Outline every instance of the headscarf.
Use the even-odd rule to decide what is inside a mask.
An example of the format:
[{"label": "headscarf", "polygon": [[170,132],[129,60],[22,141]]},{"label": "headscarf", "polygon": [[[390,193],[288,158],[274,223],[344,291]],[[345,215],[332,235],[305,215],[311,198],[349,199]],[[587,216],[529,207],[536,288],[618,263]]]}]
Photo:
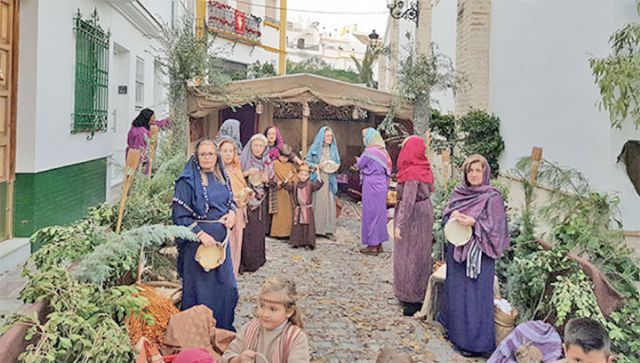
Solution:
[{"label": "headscarf", "polygon": [[236,150],[241,151],[242,147],[240,135],[240,122],[236,119],[226,119],[222,124],[219,129],[215,139],[216,144],[220,144],[223,138],[228,138],[235,142],[236,146]]},{"label": "headscarf", "polygon": [[[191,212],[194,218],[199,219],[206,219],[209,209],[209,198],[207,188],[203,183],[203,177],[206,177],[198,162],[197,155],[197,150],[202,141],[198,143],[193,155],[191,156],[180,175],[176,180],[176,184],[183,179],[192,188],[191,200],[187,201],[181,200],[174,195],[173,201]],[[216,164],[225,181],[225,185],[231,195],[233,195],[231,188],[229,179],[225,171],[221,158],[218,157]],[[233,198],[229,198],[228,208],[233,208]]]},{"label": "headscarf", "polygon": [[234,151],[233,158],[229,166],[225,168],[230,181],[234,196],[236,196],[240,193],[243,188],[247,187],[246,181],[243,175],[240,163],[238,151],[235,141],[229,137],[223,136],[218,143],[218,149],[220,149],[223,143],[228,143],[234,146]]},{"label": "headscarf", "polygon": [[[317,166],[320,162],[325,133],[330,128],[323,125],[317,133],[306,157],[307,163],[311,166]],[[339,165],[341,162],[336,140],[336,136],[334,133],[330,147],[330,159]],[[329,188],[332,194],[337,194],[337,178],[334,172],[333,174],[329,174]],[[314,181],[318,179],[318,173],[312,173],[309,180]]]},{"label": "headscarf", "polygon": [[397,163],[398,167],[397,181],[400,183],[406,182],[411,180],[434,185],[434,179],[431,167],[428,159],[426,155],[426,146],[422,138],[414,135],[407,138],[404,143],[399,154]]},{"label": "headscarf", "polygon": [[391,158],[385,147],[384,141],[380,133],[375,128],[366,128],[364,134],[364,143],[366,148],[361,157],[366,157],[374,161],[384,168],[387,176],[391,176],[392,167],[393,167]]},{"label": "headscarf", "polygon": [[[266,148],[262,155],[259,157],[254,156],[251,150],[252,142],[259,140],[267,144],[267,138],[262,134],[255,134],[247,143],[244,148],[241,155],[241,166],[243,171],[249,170],[251,168],[256,168],[266,173],[269,178],[273,178],[273,169],[271,165],[271,161],[267,155]],[[264,185],[259,187],[253,187],[256,196],[249,201],[249,209],[254,210],[260,206],[266,193]]]},{"label": "headscarf", "polygon": [[[263,171],[270,163],[270,160],[267,155],[266,151],[267,139],[264,135],[260,134],[255,134],[247,143],[242,151],[240,159],[241,163],[241,167],[243,171],[245,171],[253,167]],[[258,140],[265,142],[265,150],[261,156],[257,157],[253,155],[251,148],[252,143]]]},{"label": "headscarf", "polygon": [[271,125],[266,128],[264,132],[264,136],[267,137],[267,134],[270,129],[274,129],[276,133],[276,140],[274,146],[269,146],[267,138],[267,143],[266,148],[269,149],[267,153],[271,161],[278,159],[280,153],[280,149],[284,143],[282,138],[281,133],[278,127],[274,125]]},{"label": "headscarf", "polygon": [[364,139],[364,143],[366,147],[373,147],[386,148],[385,143],[381,135],[376,129],[370,127],[365,129]]},{"label": "headscarf", "polygon": [[[462,246],[455,247],[453,258],[458,262],[467,261],[467,277],[476,278],[480,273],[482,252],[493,259],[500,258],[509,245],[509,238],[506,213],[503,199],[499,190],[490,185],[491,170],[487,161],[483,156],[476,154],[467,158],[463,165],[463,183],[455,188],[451,195],[449,203],[443,214],[443,224],[447,222],[452,212],[456,210],[475,219],[476,223],[473,228],[473,234],[470,242]],[[481,162],[484,166],[483,180],[481,186],[473,187],[469,184],[466,175],[470,166],[476,162]]]}]

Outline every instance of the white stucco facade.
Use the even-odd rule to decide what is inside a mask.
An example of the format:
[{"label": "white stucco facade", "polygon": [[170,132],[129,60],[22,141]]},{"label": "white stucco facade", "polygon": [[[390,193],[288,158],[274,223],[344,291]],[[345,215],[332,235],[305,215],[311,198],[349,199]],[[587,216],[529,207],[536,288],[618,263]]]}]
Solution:
[{"label": "white stucco facade", "polygon": [[640,139],[640,132],[628,123],[623,130],[611,129],[607,112],[597,109],[600,96],[588,63],[590,56],[603,57],[609,54],[608,38],[617,29],[630,22],[639,20],[632,0],[600,1],[581,1],[579,5],[572,1],[492,1],[490,69],[490,111],[501,118],[501,132],[507,146],[500,160],[501,170],[509,170],[519,158],[530,154],[533,145],[544,148],[544,158],[579,170],[588,178],[592,186],[601,191],[619,193],[624,230],[640,231],[640,197],[635,191],[622,165],[615,163],[625,141],[631,139]]},{"label": "white stucco facade", "polygon": [[[38,1],[28,0],[21,3],[21,51],[19,71],[20,82],[18,99],[17,126],[17,173],[34,173],[114,155],[119,162],[123,160],[127,134],[131,121],[138,112],[135,105],[135,91],[136,63],[138,59],[144,61],[144,97],[142,106],[155,108],[158,116],[166,116],[166,103],[156,104],[164,93],[162,83],[155,79],[163,74],[158,71],[157,61],[160,56],[160,44],[152,38],[158,32],[159,24],[149,17],[146,24],[134,23],[133,13],[128,20],[122,13],[132,9],[113,6],[119,1],[80,0]],[[108,128],[106,132],[97,132],[91,140],[88,133],[71,134],[75,92],[75,40],[73,20],[78,8],[85,19],[89,17],[95,8],[99,14],[101,27],[111,32],[109,54]],[[127,95],[118,94],[118,86],[127,86]]]}]

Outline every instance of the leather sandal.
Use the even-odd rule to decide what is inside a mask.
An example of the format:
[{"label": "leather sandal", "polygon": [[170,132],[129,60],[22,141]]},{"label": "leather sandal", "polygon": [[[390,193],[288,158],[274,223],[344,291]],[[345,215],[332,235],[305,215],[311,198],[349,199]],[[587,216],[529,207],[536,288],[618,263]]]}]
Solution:
[{"label": "leather sandal", "polygon": [[372,248],[370,247],[366,247],[361,249],[360,248],[359,252],[366,255],[377,256],[379,253],[376,247]]}]

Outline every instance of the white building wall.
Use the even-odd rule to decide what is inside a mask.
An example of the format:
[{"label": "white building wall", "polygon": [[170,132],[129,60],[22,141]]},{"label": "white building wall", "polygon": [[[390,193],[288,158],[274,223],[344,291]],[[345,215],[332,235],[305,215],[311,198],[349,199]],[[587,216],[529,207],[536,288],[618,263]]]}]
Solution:
[{"label": "white building wall", "polygon": [[[436,44],[439,52],[450,58],[455,66],[456,34],[457,0],[442,0],[434,2],[432,10],[432,42]],[[442,113],[450,113],[454,112],[454,99],[453,90],[435,93],[431,96],[436,102],[432,107],[439,109]]]},{"label": "white building wall", "polygon": [[[112,162],[123,165],[127,133],[133,118],[138,112],[135,108],[135,79],[136,57],[144,59],[144,107],[154,108],[158,117],[166,116],[167,108],[163,98],[160,103],[158,98],[166,96],[166,91],[156,89],[167,84],[156,79],[157,72],[156,65],[161,46],[157,41],[145,36],[108,3],[100,0],[76,0],[40,1],[30,0],[21,5],[21,34],[20,79],[17,130],[17,159],[16,172],[21,173],[35,173],[92,160],[113,156]],[[75,36],[72,21],[78,8],[86,20],[96,8],[100,18],[99,25],[111,32],[109,55],[108,126],[107,132],[97,132],[92,139],[88,140],[89,133],[72,134],[75,91]],[[110,167],[108,185],[119,182],[113,175],[117,167]],[[127,85],[128,91],[126,95],[118,95],[117,89],[118,85]],[[116,58],[114,53],[126,54],[124,58]]]},{"label": "white building wall", "polygon": [[528,0],[524,1],[492,1],[490,95],[491,111],[501,118],[501,132],[507,146],[500,160],[501,170],[511,169],[520,157],[530,155],[532,145],[544,147],[544,158],[580,170],[597,190],[616,192],[620,194],[624,226],[626,230],[640,230],[640,197],[636,194],[622,165],[616,163],[616,157],[627,139],[640,139],[640,131],[629,126],[622,130],[612,130],[609,126],[608,113],[598,111],[597,103],[600,96],[587,60],[592,56],[603,57],[609,53],[608,37],[617,29],[630,22],[638,20],[634,0],[602,1],[581,1],[579,5],[573,1],[553,1]]}]

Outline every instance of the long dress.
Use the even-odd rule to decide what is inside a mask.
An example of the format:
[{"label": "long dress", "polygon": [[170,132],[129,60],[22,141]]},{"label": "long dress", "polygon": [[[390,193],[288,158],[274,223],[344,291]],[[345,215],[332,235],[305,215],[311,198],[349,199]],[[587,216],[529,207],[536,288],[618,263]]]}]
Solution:
[{"label": "long dress", "polygon": [[[319,191],[314,194],[313,204],[316,232],[316,234],[320,235],[335,234],[337,227],[336,204],[335,195],[329,190],[330,180],[329,182],[330,174],[326,173],[323,171],[318,171],[324,186]],[[329,146],[323,146],[321,153],[320,164],[327,160],[331,160]]]},{"label": "long dress", "polygon": [[[388,185],[387,168],[381,163],[386,163],[386,158],[382,151],[378,151],[375,155],[371,149],[363,153],[357,164],[362,180],[362,208],[361,231],[361,240],[363,244],[371,247],[375,247],[388,240],[389,238],[386,226],[387,222],[386,195],[387,196]],[[385,159],[378,161],[379,157],[385,157]]]},{"label": "long dress", "polygon": [[[195,259],[196,251],[200,244],[199,242],[176,239],[179,255],[179,261],[178,270],[182,278],[183,288],[181,309],[185,310],[193,306],[203,304],[212,310],[217,323],[216,327],[233,331],[234,312],[238,299],[238,291],[233,269],[231,258],[226,258],[223,264],[207,273]],[[197,228],[212,236],[216,240],[222,242],[226,236],[226,229],[222,224],[205,222],[217,220],[228,213],[228,203],[231,196],[227,187],[219,183],[212,174],[208,173],[208,180],[207,193],[210,207],[205,220],[201,221],[194,218],[191,211],[177,203],[172,203],[172,219],[175,225]],[[175,197],[186,202],[192,199],[193,188],[183,180],[179,180],[175,187]],[[228,243],[226,250],[227,257],[231,255],[231,249]]]},{"label": "long dress", "polygon": [[[478,194],[475,212],[472,207],[461,207],[466,202],[473,200],[468,191],[475,189],[459,185],[452,195],[451,200],[443,215],[443,226],[447,222],[452,210],[460,209],[464,213],[475,217],[472,239],[463,247],[472,246],[480,246],[480,273],[474,278],[469,277],[469,252],[465,261],[456,260],[456,248],[448,242],[446,246],[446,278],[443,290],[442,306],[439,319],[446,330],[449,340],[459,349],[478,354],[490,353],[496,349],[494,316],[493,291],[495,267],[495,260],[501,256],[508,246],[509,241],[507,221],[503,199],[496,189],[485,185],[476,189],[492,188],[487,192]],[[489,173],[489,166],[485,163],[485,174]],[[489,177],[485,175],[484,179],[488,181]],[[460,188],[463,192],[457,193]]]},{"label": "long dress", "polygon": [[284,185],[285,189],[292,193],[294,202],[293,227],[290,239],[290,244],[295,247],[307,246],[315,249],[316,235],[313,206],[312,202],[313,198],[313,193],[319,190],[323,185],[322,180],[312,181],[308,181],[293,184],[289,183]]},{"label": "long dress", "polygon": [[246,205],[242,207],[238,207],[236,211],[236,219],[235,224],[231,232],[230,244],[232,253],[231,255],[233,266],[234,275],[237,276],[239,272],[240,268],[241,255],[242,250],[243,234],[247,221],[247,210]]},{"label": "long dress", "polygon": [[400,229],[401,238],[394,241],[393,259],[394,263],[394,291],[396,298],[402,302],[411,303],[422,303],[424,299],[428,282],[432,269],[432,241],[433,211],[430,196],[431,184],[410,180],[397,185],[398,199],[394,217],[395,227]]},{"label": "long dress", "polygon": [[[277,212],[273,214],[272,218],[271,231],[270,235],[273,237],[282,238],[288,238],[291,234],[293,217],[292,216],[293,207],[290,193],[281,187],[278,187],[276,196],[277,202]],[[276,160],[273,165],[276,180],[283,182],[289,175],[289,174],[294,172],[294,165],[290,162],[281,162],[280,160]]]},{"label": "long dress", "polygon": [[247,207],[247,223],[244,229],[240,265],[240,273],[251,272],[255,272],[266,263],[266,257],[265,238],[267,230],[268,216],[268,211],[267,207],[268,199],[267,195],[268,191],[262,186],[258,187],[253,187],[256,196],[254,197],[259,204],[255,205],[249,204]]},{"label": "long dress", "polygon": [[443,291],[443,302],[439,319],[446,329],[449,340],[457,347],[473,353],[485,353],[494,351],[496,347],[493,298],[493,290],[495,266],[495,260],[482,253],[482,269],[476,280],[466,277],[466,262],[457,262],[453,257],[453,245],[447,243],[446,250],[446,280]]}]

